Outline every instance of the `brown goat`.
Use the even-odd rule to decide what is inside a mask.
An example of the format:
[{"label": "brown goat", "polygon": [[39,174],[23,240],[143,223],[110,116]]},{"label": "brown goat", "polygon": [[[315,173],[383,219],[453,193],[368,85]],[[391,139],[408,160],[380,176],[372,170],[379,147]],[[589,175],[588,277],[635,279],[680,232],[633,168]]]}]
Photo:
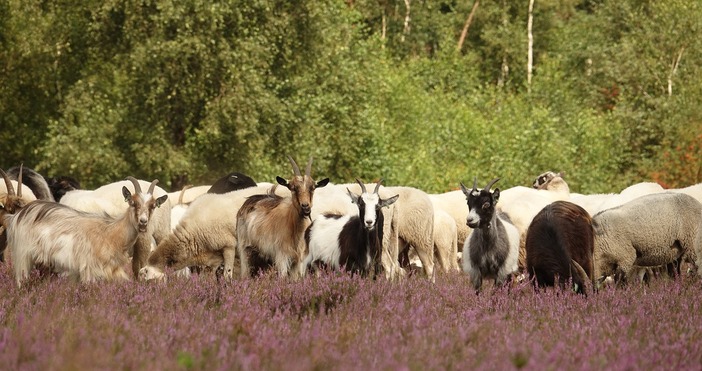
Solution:
[{"label": "brown goat", "polygon": [[[308,162],[304,176],[293,159],[287,156],[293,168],[294,175],[290,182],[280,177],[276,177],[277,182],[291,191],[291,197],[282,197],[277,195],[272,191],[266,194],[252,196],[247,199],[237,213],[237,251],[240,258],[242,278],[248,277],[252,274],[249,264],[249,252],[263,258],[271,260],[276,267],[280,276],[288,276],[292,268],[297,266],[301,263],[306,247],[304,237],[304,233],[311,222],[310,216],[315,188],[323,187],[329,183],[328,177],[316,183],[311,176],[312,157]],[[294,269],[293,274],[299,274],[299,269]]]}]

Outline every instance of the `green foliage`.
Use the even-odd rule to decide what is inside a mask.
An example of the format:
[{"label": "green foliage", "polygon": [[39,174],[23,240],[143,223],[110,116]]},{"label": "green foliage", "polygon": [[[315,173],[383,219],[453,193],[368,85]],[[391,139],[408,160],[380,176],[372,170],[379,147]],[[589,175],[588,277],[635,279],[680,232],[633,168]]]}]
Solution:
[{"label": "green foliage", "polygon": [[288,153],[302,163],[314,156],[314,175],[340,182],[386,178],[386,184],[416,186],[433,193],[455,189],[461,181],[502,177],[501,187],[530,184],[535,176],[547,170],[565,171],[572,190],[587,193],[619,190],[631,183],[654,179],[671,187],[699,182],[699,141],[702,88],[701,4],[683,0],[660,2],[633,0],[545,0],[534,3],[534,66],[532,84],[527,88],[526,44],[527,3],[505,1],[480,2],[461,51],[455,47],[473,2],[409,2],[396,0],[339,2],[330,0],[290,2],[279,0],[208,2],[189,0],[180,2],[117,0],[77,3],[5,0],[0,3],[0,136],[4,169],[22,161],[47,175],[73,175],[89,188],[132,175],[148,179],[159,178],[166,188],[179,188],[186,183],[207,184],[229,171],[243,171],[259,181],[272,181],[276,175],[289,176]]}]

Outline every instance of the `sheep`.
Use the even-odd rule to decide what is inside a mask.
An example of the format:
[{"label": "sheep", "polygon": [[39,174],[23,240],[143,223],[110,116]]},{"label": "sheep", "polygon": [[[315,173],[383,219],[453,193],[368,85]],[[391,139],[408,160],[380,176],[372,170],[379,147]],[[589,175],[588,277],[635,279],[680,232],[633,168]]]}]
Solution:
[{"label": "sheep", "polygon": [[44,177],[33,169],[24,167],[21,165],[8,169],[7,173],[11,180],[18,180],[20,171],[23,171],[23,184],[30,188],[36,199],[50,201],[55,201],[55,200],[47,182]]},{"label": "sheep", "polygon": [[311,211],[315,189],[326,186],[330,179],[325,178],[317,182],[311,177],[312,158],[308,161],[304,176],[291,156],[287,156],[294,170],[294,176],[289,182],[280,176],[276,177],[277,182],[291,191],[291,197],[281,197],[272,192],[262,195],[251,196],[246,200],[237,213],[237,251],[239,255],[241,270],[241,276],[245,278],[250,276],[251,270],[249,264],[249,252],[264,258],[272,260],[280,276],[284,277],[288,276],[289,272],[296,273],[291,268],[301,263],[305,248],[304,233],[311,222]]},{"label": "sheep", "polygon": [[301,265],[301,274],[304,275],[312,262],[320,261],[337,270],[344,266],[347,271],[358,273],[364,276],[368,274],[379,270],[384,218],[382,208],[390,206],[397,201],[399,195],[384,199],[379,196],[378,191],[383,179],[378,181],[373,193],[368,193],[364,184],[357,179],[362,191],[358,196],[347,189],[348,194],[357,208],[356,212],[344,215],[332,214],[326,214],[316,218],[305,232],[305,240],[308,251],[304,261]]},{"label": "sheep", "polygon": [[497,209],[504,217],[509,219],[519,232],[520,240],[519,258],[518,263],[520,270],[525,270],[526,266],[526,262],[525,239],[527,230],[532,220],[537,213],[547,205],[555,201],[570,199],[570,191],[569,187],[563,178],[563,173],[548,172],[540,175],[534,183],[537,184],[541,178],[542,185],[537,189],[521,186],[513,187],[502,191],[500,195],[500,201],[497,205]]},{"label": "sheep", "polygon": [[466,222],[473,231],[465,243],[463,250],[462,268],[464,272],[468,274],[471,282],[477,293],[481,290],[483,279],[493,277],[496,285],[502,285],[518,268],[517,263],[519,252],[519,232],[515,226],[504,220],[498,214],[496,206],[500,197],[500,191],[497,187],[490,193],[490,187],[496,183],[500,178],[495,178],[483,189],[478,191],[476,187],[478,179],[474,179],[473,189],[469,192],[461,182],[460,185],[461,189],[466,196],[469,209],[469,214]]},{"label": "sheep", "polygon": [[290,196],[289,189],[282,187],[274,187],[271,185],[248,188],[223,194],[204,194],[195,199],[188,207],[185,213],[173,232],[159,243],[148,259],[147,265],[142,268],[139,273],[139,279],[144,281],[162,279],[166,278],[166,268],[174,270],[180,270],[189,266],[202,266],[211,268],[215,270],[223,265],[224,269],[223,274],[228,279],[232,279],[236,260],[236,249],[237,241],[236,226],[237,222],[236,214],[248,197],[273,191],[282,196]]},{"label": "sheep", "polygon": [[[179,193],[177,203],[170,202],[172,206],[171,211],[171,216],[170,221],[171,231],[173,231],[185,213],[189,205],[183,202],[183,198],[186,191],[192,187],[189,185],[185,185]],[[168,199],[171,201],[172,193],[168,193]]]},{"label": "sheep", "polygon": [[562,287],[570,280],[574,286],[575,291],[582,294],[586,294],[586,282],[592,283],[593,274],[594,234],[591,217],[582,207],[567,201],[555,201],[545,207],[535,216],[528,229],[526,237],[526,263],[527,271],[532,277],[535,287],[553,286],[557,283]]},{"label": "sheep", "polygon": [[232,172],[214,182],[210,188],[208,189],[207,193],[215,193],[219,194],[226,193],[233,191],[257,186],[256,182],[250,177],[242,173],[236,172]]},{"label": "sheep", "polygon": [[599,283],[609,276],[614,276],[616,281],[623,282],[629,279],[633,273],[639,273],[634,267],[654,267],[679,262],[686,251],[694,251],[699,258],[702,240],[702,204],[691,196],[680,193],[659,193],[639,197],[620,206],[604,210],[593,216],[593,226],[595,234],[595,278]]},{"label": "sheep", "polygon": [[[130,187],[134,183],[129,181],[118,181],[100,187],[94,190],[76,190],[68,192],[62,197],[60,202],[77,210],[94,213],[105,213],[113,217],[121,216],[127,206],[119,196],[119,190],[125,186]],[[132,258],[132,273],[136,278],[139,271],[145,264],[153,248],[171,233],[171,203],[167,202],[162,204],[155,210],[151,221],[148,225],[149,230],[145,233],[139,234],[133,249],[130,249],[129,254]],[[160,187],[156,186],[153,191],[153,197],[159,197],[169,194]],[[141,187],[150,187],[150,183],[142,180],[137,181]]]},{"label": "sheep", "polygon": [[152,182],[147,192],[143,193],[136,179],[128,177],[136,190],[134,195],[123,185],[121,193],[128,205],[127,209],[119,218],[79,211],[59,203],[44,201],[36,201],[29,204],[15,214],[4,216],[7,227],[8,243],[11,249],[16,281],[18,286],[27,278],[34,264],[50,266],[56,271],[63,271],[83,282],[89,282],[101,279],[129,280],[129,276],[123,268],[128,263],[127,252],[136,242],[138,235],[146,233],[148,225],[154,210],[166,201],[167,195],[155,198],[153,192],[157,179]]},{"label": "sheep", "polygon": [[[434,259],[441,269],[446,273],[454,270],[460,272],[459,261],[459,253],[457,239],[457,226],[452,216],[435,206],[434,209],[434,231],[433,235],[434,247]],[[424,268],[414,249],[403,249],[399,258],[401,268],[408,269]],[[466,229],[469,229],[465,223],[465,218],[463,225],[466,225]]]},{"label": "sheep", "polygon": [[598,194],[589,194],[585,195],[579,194],[572,194],[570,200],[575,203],[584,208],[590,215],[594,215],[601,211],[624,204],[641,196],[651,194],[660,193],[665,191],[659,184],[650,182],[642,182],[629,186],[618,193]]},{"label": "sheep", "polygon": [[60,202],[61,198],[68,192],[76,190],[81,189],[80,182],[74,178],[69,176],[59,176],[57,177],[52,177],[47,179],[47,182],[50,189],[53,197],[56,202]]},{"label": "sheep", "polygon": [[440,210],[448,215],[454,220],[456,232],[456,239],[458,252],[461,252],[464,244],[471,232],[471,229],[467,226],[466,221],[469,212],[468,207],[465,201],[466,197],[461,190],[456,190],[438,194],[428,194],[435,211]]},{"label": "sheep", "polygon": [[198,197],[206,193],[210,186],[206,185],[196,186],[189,185],[184,187],[179,191],[173,192],[168,193],[170,203],[172,208],[178,205],[187,207],[191,203]]}]

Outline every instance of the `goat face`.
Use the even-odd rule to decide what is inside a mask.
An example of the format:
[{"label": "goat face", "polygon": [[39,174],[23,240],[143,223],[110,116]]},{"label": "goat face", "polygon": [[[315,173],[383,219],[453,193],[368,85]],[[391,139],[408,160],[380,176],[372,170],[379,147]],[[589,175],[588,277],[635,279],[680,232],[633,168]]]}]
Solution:
[{"label": "goat face", "polygon": [[288,156],[294,171],[294,175],[290,182],[279,176],[275,178],[279,184],[285,186],[291,191],[293,203],[302,218],[309,218],[311,213],[313,195],[316,188],[325,187],[329,181],[328,177],[316,183],[311,176],[311,171],[312,157],[309,161],[304,175],[300,172],[299,168],[293,159]]},{"label": "goat face", "polygon": [[166,201],[168,196],[165,195],[155,199],[151,193],[140,193],[140,188],[133,196],[126,186],[122,190],[126,202],[128,202],[129,206],[132,211],[134,220],[136,220],[139,233],[140,232],[147,232],[148,223],[155,208],[158,207]]},{"label": "goat face", "polygon": [[463,192],[466,196],[469,209],[469,214],[466,223],[470,228],[481,228],[489,225],[494,217],[496,211],[496,207],[500,194],[499,188],[495,188],[492,192],[488,189],[500,178],[497,178],[489,183],[483,190],[477,190],[475,180],[472,191],[468,191],[462,183],[460,185]]},{"label": "goat face", "polygon": [[5,214],[14,214],[25,206],[27,202],[22,197],[22,169],[20,165],[20,169],[16,192],[7,173],[4,170],[0,169],[0,175],[4,180],[6,191],[6,195],[0,197],[0,217]]}]

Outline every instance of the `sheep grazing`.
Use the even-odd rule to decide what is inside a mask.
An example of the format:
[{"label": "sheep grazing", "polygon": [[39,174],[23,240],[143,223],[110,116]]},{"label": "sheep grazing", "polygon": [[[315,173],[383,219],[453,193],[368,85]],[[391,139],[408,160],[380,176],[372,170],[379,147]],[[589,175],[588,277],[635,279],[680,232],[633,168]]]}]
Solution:
[{"label": "sheep grazing", "polygon": [[53,197],[56,202],[60,202],[61,198],[67,193],[72,191],[81,189],[79,181],[72,177],[68,176],[61,176],[57,177],[52,177],[47,179],[47,182]]},{"label": "sheep grazing", "polygon": [[[305,231],[311,222],[311,213],[315,188],[324,187],[329,181],[328,177],[316,183],[311,176],[312,157],[308,162],[304,175],[300,171],[299,167],[292,158],[288,156],[294,172],[294,176],[289,182],[281,177],[275,178],[279,184],[289,189],[291,193],[291,197],[281,197],[272,192],[262,195],[251,196],[244,203],[237,213],[237,250],[240,260],[242,277],[249,277],[252,269],[249,265],[249,253],[257,255],[262,258],[271,260],[282,277],[288,276],[292,269],[301,263],[306,247],[304,237]],[[299,269],[291,272],[299,272]]]},{"label": "sheep grazing", "polygon": [[236,172],[232,172],[214,182],[210,188],[208,189],[207,193],[211,193],[220,194],[227,193],[233,191],[257,186],[256,182],[250,177],[242,173]]},{"label": "sheep grazing", "polygon": [[582,207],[567,201],[555,201],[542,209],[534,218],[528,229],[526,239],[526,265],[528,273],[531,274],[535,286],[554,286],[558,284],[563,288],[568,281],[572,282],[575,291],[585,295],[587,282],[592,283],[593,274],[594,234],[591,217]]},{"label": "sheep grazing", "polygon": [[500,191],[497,187],[491,192],[490,187],[496,183],[500,178],[495,178],[483,190],[476,190],[477,180],[474,180],[473,189],[468,191],[461,182],[460,187],[467,199],[469,214],[467,218],[467,225],[474,230],[464,244],[462,260],[463,271],[468,274],[476,292],[480,291],[484,278],[494,277],[495,285],[502,285],[518,268],[517,263],[519,252],[519,233],[516,227],[499,216],[496,208],[500,195]]},{"label": "sheep grazing", "polygon": [[122,187],[122,194],[128,205],[127,209],[118,219],[104,215],[82,212],[58,203],[45,201],[36,201],[29,204],[13,215],[6,215],[5,219],[16,279],[18,286],[26,279],[35,264],[50,266],[54,271],[65,272],[83,282],[89,282],[101,279],[130,279],[124,268],[128,264],[127,253],[133,246],[139,234],[145,233],[154,209],[166,201],[167,195],[157,198],[153,197],[153,190],[158,180],[153,181],[148,191],[144,194],[136,179],[129,177],[136,190],[134,195],[126,187]]},{"label": "sheep grazing", "polygon": [[301,275],[305,274],[310,264],[316,262],[322,262],[334,269],[339,270],[342,266],[348,271],[360,274],[364,276],[370,273],[376,273],[380,268],[380,256],[382,248],[384,216],[381,210],[393,204],[398,199],[399,195],[384,199],[380,197],[378,193],[382,180],[378,181],[373,193],[368,193],[364,184],[357,179],[362,191],[361,195],[356,195],[347,189],[352,202],[357,205],[357,213],[343,215],[333,214],[325,214],[318,217],[314,220],[305,233],[305,239],[308,249],[308,253],[301,267]]},{"label": "sheep grazing", "polygon": [[699,259],[702,247],[702,204],[691,196],[679,193],[658,193],[637,198],[623,205],[605,210],[593,216],[593,226],[595,234],[595,251],[594,255],[595,267],[595,277],[598,283],[612,275],[617,282],[624,282],[632,277],[632,273],[638,273],[635,267],[650,267],[663,266],[673,263],[679,263],[685,251],[694,251],[698,259],[697,264],[702,263]]}]

